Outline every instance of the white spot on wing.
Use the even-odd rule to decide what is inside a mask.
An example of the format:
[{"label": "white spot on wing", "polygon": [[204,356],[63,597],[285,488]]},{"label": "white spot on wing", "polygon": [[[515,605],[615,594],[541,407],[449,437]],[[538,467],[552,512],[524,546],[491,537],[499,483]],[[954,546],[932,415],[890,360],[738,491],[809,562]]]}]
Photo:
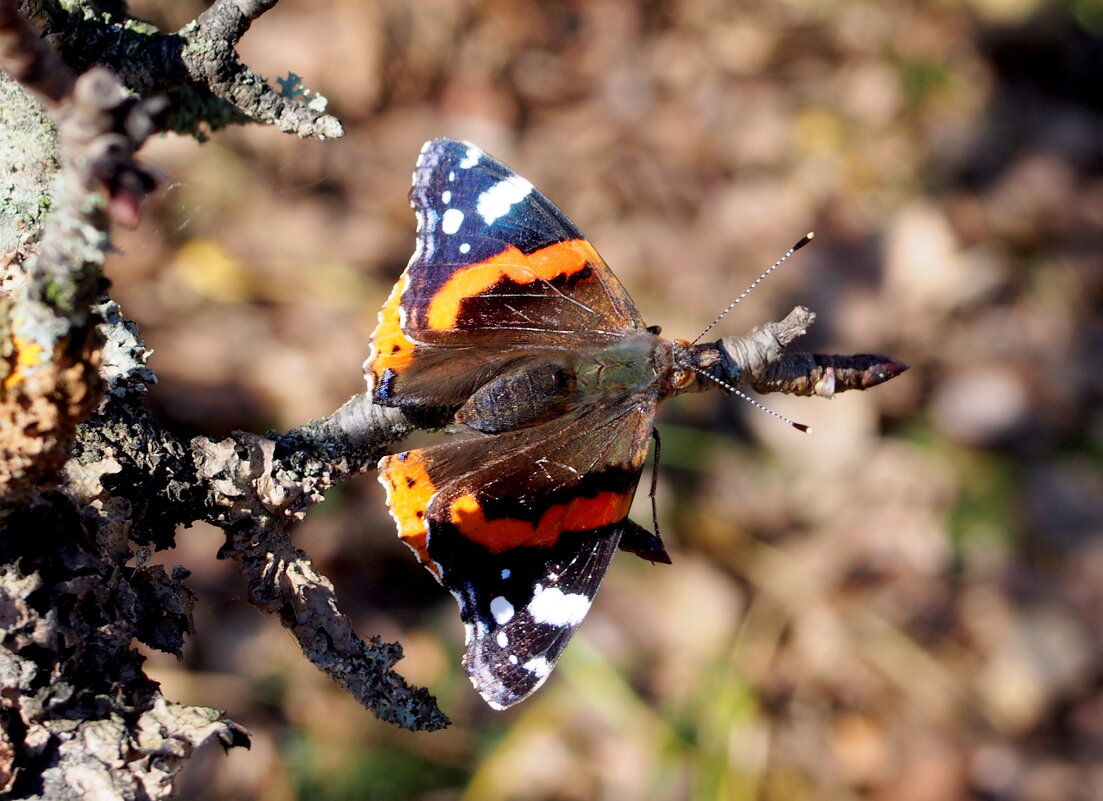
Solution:
[{"label": "white spot on wing", "polygon": [[441,222],[441,229],[443,233],[450,235],[458,231],[464,220],[464,213],[456,208],[450,208],[444,212]]},{"label": "white spot on wing", "polygon": [[441,200],[445,205],[449,204],[451,200],[452,194],[450,190],[445,190],[441,195]]},{"label": "white spot on wing", "polygon": [[537,584],[534,596],[527,606],[528,611],[535,622],[560,627],[577,626],[584,617],[590,608],[590,598],[581,594],[565,594],[560,589],[553,587],[546,589]]},{"label": "white spot on wing", "polygon": [[509,642],[508,637],[505,631],[499,631],[497,635],[496,640],[499,646],[503,648],[507,647]]},{"label": "white spot on wing", "polygon": [[496,622],[500,625],[506,624],[514,615],[514,608],[510,602],[502,596],[498,596],[490,602],[490,611]]},{"label": "white spot on wing", "polygon": [[545,657],[541,656],[527,661],[522,667],[531,673],[539,679],[543,679],[549,675],[552,669],[552,666]]},{"label": "white spot on wing", "polygon": [[480,194],[475,208],[489,226],[509,212],[512,206],[525,198],[533,189],[532,184],[524,178],[518,175],[513,175],[508,178],[495,184]]},{"label": "white spot on wing", "polygon": [[508,568],[506,568],[501,570],[501,578],[504,580],[510,578],[511,574],[511,570]]},{"label": "white spot on wing", "polygon": [[471,245],[468,243],[462,243],[459,247],[459,252],[462,254],[467,254],[471,249]]},{"label": "white spot on wing", "polygon": [[450,171],[448,175],[448,181],[452,183],[455,179],[455,173],[454,171]]},{"label": "white spot on wing", "polygon": [[484,153],[475,145],[468,145],[465,157],[459,162],[457,166],[462,169],[469,169],[477,164]]},{"label": "white spot on wing", "polygon": [[511,654],[510,656],[509,654],[508,660],[511,665],[516,665],[519,661],[516,655]]}]

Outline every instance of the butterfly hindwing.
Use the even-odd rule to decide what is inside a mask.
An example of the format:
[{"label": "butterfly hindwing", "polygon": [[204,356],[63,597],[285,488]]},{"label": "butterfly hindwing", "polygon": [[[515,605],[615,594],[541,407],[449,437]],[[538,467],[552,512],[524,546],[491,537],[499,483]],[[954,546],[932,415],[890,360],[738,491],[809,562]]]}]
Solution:
[{"label": "butterfly hindwing", "polygon": [[463,666],[473,685],[493,708],[503,709],[525,698],[544,682],[589,610],[620,538],[619,526],[562,536],[551,548],[520,548],[492,556],[481,563],[478,575],[450,589],[458,600],[467,634]]},{"label": "butterfly hindwing", "polygon": [[624,529],[635,525],[626,519],[647,451],[655,402],[626,399],[619,404],[593,408],[532,428],[448,443],[385,457],[380,463],[380,479],[388,491],[388,503],[404,540],[457,600],[468,632],[464,668],[475,685],[493,705],[506,706],[524,697],[543,681],[585,614]]},{"label": "butterfly hindwing", "polygon": [[388,492],[388,506],[404,542],[415,551],[420,561],[447,587],[447,574],[456,572],[458,584],[469,579],[463,574],[486,555],[520,547],[548,547],[565,532],[577,533],[620,523],[627,515],[646,456],[655,408],[655,401],[629,399],[603,407],[590,407],[536,426],[492,435],[464,439],[387,456],[379,461],[379,479]]}]

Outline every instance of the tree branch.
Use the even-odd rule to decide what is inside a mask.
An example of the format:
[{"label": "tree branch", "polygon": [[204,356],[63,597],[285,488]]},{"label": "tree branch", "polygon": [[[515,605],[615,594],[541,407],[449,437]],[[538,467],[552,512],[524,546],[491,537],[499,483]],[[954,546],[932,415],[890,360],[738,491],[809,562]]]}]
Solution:
[{"label": "tree branch", "polygon": [[197,18],[200,27],[209,38],[223,40],[230,44],[236,44],[256,19],[265,12],[276,5],[279,0],[218,0]]},{"label": "tree branch", "polygon": [[694,352],[700,366],[719,383],[701,380],[690,386],[689,391],[703,391],[726,384],[732,387],[746,386],[762,394],[776,392],[806,396],[816,395],[829,398],[842,391],[867,389],[890,380],[908,369],[908,365],[885,356],[866,354],[844,356],[802,353],[785,353],[784,348],[805,334],[815,319],[815,314],[804,307],[795,307],[783,320],[758,326],[746,335],[725,337],[717,342],[694,346]]},{"label": "tree branch", "polygon": [[47,27],[57,41],[64,60],[79,71],[95,63],[111,68],[128,88],[142,96],[169,93],[171,101],[170,130],[204,137],[207,131],[250,121],[271,125],[304,138],[333,139],[345,135],[339,119],[325,113],[326,98],[310,94],[293,78],[284,79],[278,90],[242,63],[234,47],[255,19],[275,5],[277,0],[220,0],[175,33],[162,33],[149,24],[130,17],[119,18],[102,11],[86,18],[79,7],[71,12],[52,6]]},{"label": "tree branch", "polygon": [[[56,122],[61,166],[57,190],[35,255],[8,261],[0,310],[0,610],[0,678],[5,689],[0,728],[0,793],[27,798],[105,798],[165,798],[173,792],[172,778],[198,745],[213,737],[227,747],[248,744],[246,732],[214,710],[172,704],[144,674],[134,640],[176,655],[192,630],[193,596],[186,586],[187,571],[148,564],[148,548],[171,545],[176,525],[199,519],[221,523],[229,532],[223,555],[234,558],[249,583],[249,598],[263,609],[276,610],[311,659],[384,719],[413,728],[438,728],[448,723],[425,690],[410,687],[390,669],[402,653],[398,646],[359,640],[338,608],[331,583],[289,544],[288,527],[335,482],[372,464],[387,437],[399,436],[410,427],[400,415],[367,407],[355,399],[329,418],[273,439],[241,434],[222,442],[179,442],[154,424],[139,401],[152,374],[145,365],[149,355],[132,324],[106,299],[102,274],[112,221],[132,225],[157,176],[134,159],[135,150],[159,126],[164,100],[136,100],[103,68],[92,68],[78,78],[19,15],[14,0],[0,0],[0,64],[40,97]],[[219,4],[240,12],[238,36],[264,4]]]},{"label": "tree branch", "polygon": [[443,728],[448,722],[426,690],[412,687],[390,669],[403,654],[399,645],[359,639],[342,613],[331,582],[316,570],[309,556],[291,545],[289,528],[335,484],[372,467],[390,442],[405,436],[414,426],[399,410],[375,406],[366,395],[355,396],[329,416],[280,435],[261,436],[240,432],[217,442],[201,436],[183,444],[158,429],[143,409],[126,396],[141,394],[146,351],[122,317],[111,317],[109,302],[104,337],[113,344],[102,364],[113,396],[83,428],[78,451],[70,465],[68,486],[81,507],[115,515],[121,502],[131,510],[130,538],[160,548],[172,547],[176,526],[202,520],[225,529],[228,538],[218,556],[232,559],[248,582],[248,601],[265,612],[279,612],[282,624],[296,637],[306,657],[382,719],[413,730]]}]

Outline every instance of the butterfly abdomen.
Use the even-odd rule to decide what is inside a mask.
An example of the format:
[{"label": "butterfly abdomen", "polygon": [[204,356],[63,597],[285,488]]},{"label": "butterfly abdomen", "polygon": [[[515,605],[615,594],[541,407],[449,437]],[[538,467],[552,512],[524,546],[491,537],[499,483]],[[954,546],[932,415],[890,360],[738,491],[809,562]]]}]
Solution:
[{"label": "butterfly abdomen", "polygon": [[529,364],[511,364],[496,377],[479,387],[456,413],[455,421],[485,433],[500,433],[551,420],[572,410],[615,401],[628,395],[649,394],[664,398],[671,379],[673,360],[668,343],[651,333],[641,329],[585,352],[554,352],[529,360]]},{"label": "butterfly abdomen", "polygon": [[522,369],[512,368],[477,389],[456,414],[455,420],[485,433],[499,433],[546,421],[562,415],[569,408],[576,394],[575,371],[573,365],[562,362],[542,361]]}]

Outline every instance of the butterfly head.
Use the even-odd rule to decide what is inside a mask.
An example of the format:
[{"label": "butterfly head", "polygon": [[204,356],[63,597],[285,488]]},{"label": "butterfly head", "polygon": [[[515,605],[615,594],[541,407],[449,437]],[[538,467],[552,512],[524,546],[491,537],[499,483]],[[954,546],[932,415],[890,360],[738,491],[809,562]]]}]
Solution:
[{"label": "butterfly head", "polygon": [[[674,367],[671,382],[674,395],[690,390],[696,382],[698,377],[706,367],[701,361],[710,361],[706,357],[706,351],[718,356],[715,350],[698,347],[684,339],[677,339],[672,341],[672,348],[674,359]],[[711,358],[711,364],[716,364],[716,358]]]}]

